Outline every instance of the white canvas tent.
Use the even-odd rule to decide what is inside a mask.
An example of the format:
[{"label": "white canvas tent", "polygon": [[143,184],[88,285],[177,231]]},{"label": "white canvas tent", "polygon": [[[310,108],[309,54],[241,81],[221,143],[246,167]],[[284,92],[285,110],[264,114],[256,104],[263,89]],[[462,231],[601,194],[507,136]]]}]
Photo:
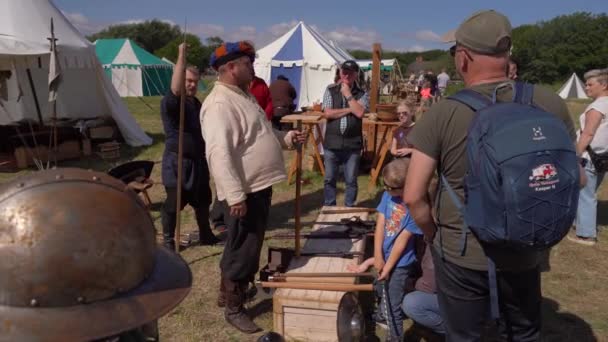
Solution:
[{"label": "white canvas tent", "polygon": [[257,56],[254,65],[256,75],[265,80],[268,84],[275,80],[280,75],[286,76],[295,88],[298,96],[296,100],[296,107],[309,106],[316,102],[321,102],[324,91],[329,84],[333,83],[336,71],[339,65],[346,60],[354,59],[351,55],[327,40],[312,28],[303,22],[299,22],[296,26],[274,41],[257,51]]},{"label": "white canvas tent", "polygon": [[41,120],[48,123],[52,115],[48,101],[49,96],[48,83],[50,51],[49,52],[50,22],[53,17],[55,35],[57,39],[57,53],[61,70],[61,82],[58,89],[57,102],[57,118],[62,119],[86,119],[112,116],[126,142],[133,146],[149,145],[153,141],[138,125],[116,92],[110,80],[105,77],[104,72],[95,54],[95,49],[49,0],[3,0],[3,8],[0,14],[0,80],[0,125],[9,125],[29,120],[37,122],[39,117],[35,102],[35,97],[39,103]]},{"label": "white canvas tent", "polygon": [[573,73],[566,83],[558,90],[558,95],[564,99],[570,98],[579,99],[588,99],[584,89],[584,86],[581,80],[577,77],[576,73]]}]

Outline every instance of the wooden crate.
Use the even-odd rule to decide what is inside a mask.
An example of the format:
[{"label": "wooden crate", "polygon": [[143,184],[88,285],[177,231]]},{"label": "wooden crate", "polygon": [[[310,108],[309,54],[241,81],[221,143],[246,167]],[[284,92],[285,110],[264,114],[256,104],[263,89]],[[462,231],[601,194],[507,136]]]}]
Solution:
[{"label": "wooden crate", "polygon": [[95,127],[89,128],[89,135],[90,139],[94,140],[113,139],[115,136],[116,131],[114,127],[112,126],[97,126],[99,127]]},{"label": "wooden crate", "polygon": [[[34,162],[34,158],[38,158],[45,163],[49,158],[49,150],[48,145],[38,145],[38,147],[25,147],[23,146],[15,148],[14,153],[17,167],[21,169],[35,164]],[[81,157],[81,150],[80,141],[76,140],[68,140],[57,145],[57,154],[54,158],[51,147],[50,158],[51,161],[56,158],[58,161],[63,160],[79,158]]]},{"label": "wooden crate", "polygon": [[[316,341],[323,342],[338,341],[337,330],[336,326],[338,305],[345,292],[311,290],[277,289],[273,297],[273,316],[274,330],[282,335],[289,341]],[[354,262],[361,263],[363,256],[351,259],[335,257],[301,257],[292,261],[289,267],[289,272],[347,272],[346,265]],[[310,239],[303,245],[303,252],[365,252],[365,239]],[[356,215],[365,220],[369,217],[367,213],[347,214],[319,214],[317,221],[333,222]],[[312,230],[341,230],[345,227],[330,227],[315,224]],[[356,278],[333,278],[331,282],[355,283]],[[349,209],[338,207],[324,207],[324,209]]]},{"label": "wooden crate", "polygon": [[102,159],[107,160],[118,159],[120,156],[120,145],[118,142],[112,141],[114,142],[110,142],[99,144],[97,146],[98,151],[97,153]]}]

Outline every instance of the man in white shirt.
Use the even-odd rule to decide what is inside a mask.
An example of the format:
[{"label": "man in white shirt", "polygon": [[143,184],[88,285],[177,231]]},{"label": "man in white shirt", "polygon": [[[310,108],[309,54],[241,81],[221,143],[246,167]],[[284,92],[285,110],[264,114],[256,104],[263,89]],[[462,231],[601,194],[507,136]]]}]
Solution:
[{"label": "man in white shirt", "polygon": [[227,237],[220,265],[222,277],[218,305],[225,305],[225,320],[244,333],[254,333],[261,330],[245,312],[244,307],[246,288],[258,271],[260,254],[267,224],[273,185],[286,179],[282,147],[292,148],[294,144],[304,142],[306,135],[296,131],[282,132],[274,130],[254,96],[250,94],[248,87],[254,76],[253,65],[255,50],[250,43],[242,41],[234,43],[224,43],[212,53],[210,64],[219,74],[218,80],[202,105],[200,116],[202,133],[206,143],[206,154],[211,174],[215,182],[217,198],[221,203],[227,228]]},{"label": "man in white shirt", "polygon": [[439,90],[438,99],[445,96],[446,89],[449,81],[450,81],[450,77],[449,76],[446,72],[446,68],[443,68],[441,73],[437,76],[438,86]]}]

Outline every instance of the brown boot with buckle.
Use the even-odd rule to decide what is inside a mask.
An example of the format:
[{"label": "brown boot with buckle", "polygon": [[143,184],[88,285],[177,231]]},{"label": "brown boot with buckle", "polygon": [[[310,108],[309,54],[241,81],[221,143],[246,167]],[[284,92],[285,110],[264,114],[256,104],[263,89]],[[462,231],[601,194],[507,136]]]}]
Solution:
[{"label": "brown boot with buckle", "polygon": [[243,333],[252,334],[261,331],[262,329],[254,323],[245,311],[244,307],[245,297],[245,292],[249,282],[234,282],[224,278],[225,296],[226,300],[225,313],[225,320]]}]

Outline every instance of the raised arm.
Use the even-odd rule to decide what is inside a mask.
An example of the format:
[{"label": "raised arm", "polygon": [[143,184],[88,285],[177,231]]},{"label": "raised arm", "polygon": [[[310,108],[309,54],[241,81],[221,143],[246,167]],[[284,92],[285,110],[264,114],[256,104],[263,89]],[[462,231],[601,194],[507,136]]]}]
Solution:
[{"label": "raised arm", "polygon": [[180,96],[182,87],[185,83],[185,72],[186,64],[185,57],[187,48],[185,43],[181,43],[178,47],[178,56],[173,72],[171,82],[171,89],[172,93],[176,96]]}]

